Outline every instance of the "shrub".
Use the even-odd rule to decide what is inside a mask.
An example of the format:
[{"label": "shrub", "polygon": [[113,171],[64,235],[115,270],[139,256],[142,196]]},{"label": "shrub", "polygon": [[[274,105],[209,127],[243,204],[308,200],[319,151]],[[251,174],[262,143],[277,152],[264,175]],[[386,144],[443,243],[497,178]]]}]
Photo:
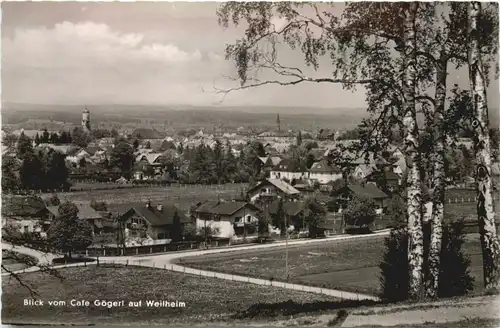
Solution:
[{"label": "shrub", "polygon": [[[464,252],[462,248],[465,236],[465,226],[463,220],[459,220],[450,224],[443,224],[443,233],[439,284],[438,297],[448,297],[465,295],[473,289],[474,278],[470,274],[470,260]],[[392,230],[389,237],[386,238],[384,242],[386,249],[379,267],[381,271],[380,279],[381,287],[380,297],[385,301],[394,302],[403,301],[408,299],[408,289],[409,285],[408,274],[409,269],[407,253],[408,249],[408,235],[405,228],[401,228]],[[424,252],[424,260],[426,257],[430,236],[430,225],[424,225],[424,243],[426,252]],[[426,271],[426,261],[424,261],[424,270]]]},{"label": "shrub", "polygon": [[465,224],[463,219],[448,224],[447,228],[443,230],[443,246],[441,256],[441,269],[440,274],[439,289],[438,293],[439,297],[451,297],[464,295],[473,290],[474,279],[470,274],[471,259],[463,253],[462,247],[465,241]]},{"label": "shrub", "polygon": [[409,270],[407,254],[408,244],[408,236],[406,230],[403,228],[392,230],[389,237],[385,238],[384,243],[386,249],[379,267],[381,271],[380,281],[381,285],[381,299],[392,302],[396,302],[406,300],[408,297],[408,289],[409,285],[408,274]]}]

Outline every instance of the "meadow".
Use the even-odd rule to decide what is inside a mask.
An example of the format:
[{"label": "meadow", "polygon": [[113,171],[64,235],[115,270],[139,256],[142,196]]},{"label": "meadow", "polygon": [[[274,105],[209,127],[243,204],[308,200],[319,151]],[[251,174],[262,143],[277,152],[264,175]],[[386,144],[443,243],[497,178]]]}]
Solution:
[{"label": "meadow", "polygon": [[[379,279],[380,271],[378,267],[384,250],[383,236],[375,236],[367,239],[340,242],[326,240],[322,243],[297,247],[289,247],[288,252],[289,278],[290,282],[349,291],[375,294],[379,293]],[[241,274],[261,278],[279,280],[285,280],[285,248],[266,250],[254,250],[241,255],[227,254],[208,255],[201,258],[196,257],[181,259],[181,263],[189,267],[228,273]],[[471,273],[475,280],[475,292],[481,292],[482,284],[482,262],[479,235],[470,233],[464,246],[466,253],[471,259]]]},{"label": "meadow", "polygon": [[[147,200],[151,200],[153,204],[159,202],[169,202],[174,204],[179,208],[184,211],[194,204],[208,200],[215,200],[219,197],[222,199],[229,200],[240,196],[241,191],[246,189],[246,184],[205,185],[204,185],[176,185],[164,186],[141,187],[118,189],[100,189],[89,191],[65,192],[57,194],[62,201],[67,201],[84,203],[88,203],[93,199],[100,201],[105,201],[108,205],[110,211],[115,211],[120,213],[135,205],[144,204]],[[49,198],[50,194],[43,196]]]},{"label": "meadow", "polygon": [[[276,304],[285,304],[289,302],[300,305],[321,302],[325,306],[336,307],[340,300],[327,296],[243,283],[189,275],[158,269],[134,267],[122,267],[90,266],[86,267],[60,269],[63,280],[41,273],[31,273],[23,276],[26,282],[34,285],[38,294],[37,299],[45,301],[44,307],[23,306],[23,300],[31,297],[29,291],[13,279],[2,279],[2,323],[45,323],[86,324],[97,323],[104,324],[137,323],[160,324],[185,323],[201,323],[214,320],[227,320],[257,303]],[[146,307],[143,303],[142,307],[115,307],[110,309],[93,305],[94,300],[123,301],[128,305],[128,301],[157,301],[161,300],[185,302],[185,307],[171,308]],[[57,300],[69,303],[72,299],[91,302],[90,306],[82,307],[62,306],[48,306],[48,300]],[[277,310],[273,312],[273,317],[280,317],[278,305]],[[298,307],[300,311],[307,312],[307,308]]]}]

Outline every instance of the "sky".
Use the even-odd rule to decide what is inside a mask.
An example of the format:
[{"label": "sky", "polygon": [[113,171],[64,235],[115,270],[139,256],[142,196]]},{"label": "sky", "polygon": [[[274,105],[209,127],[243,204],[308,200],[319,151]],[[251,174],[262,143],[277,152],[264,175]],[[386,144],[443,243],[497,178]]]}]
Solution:
[{"label": "sky", "polygon": [[[354,92],[344,91],[340,85],[328,84],[303,84],[285,87],[271,86],[234,92],[225,97],[214,92],[214,87],[221,88],[236,87],[237,83],[226,78],[236,73],[233,63],[224,59],[225,46],[243,35],[243,29],[231,27],[225,30],[218,25],[216,13],[219,4],[210,2],[186,3],[158,2],[154,3],[124,2],[96,3],[72,2],[66,3],[48,2],[2,2],[2,101],[47,104],[146,104],[210,106],[219,104],[231,106],[293,106],[351,108],[366,108],[363,88]],[[281,53],[283,59],[302,68],[304,59],[292,50]],[[467,75],[465,71],[450,76],[449,82],[467,86]],[[489,100],[498,103],[498,81],[493,81],[489,91]],[[328,77],[330,70],[328,66],[315,74]]]}]

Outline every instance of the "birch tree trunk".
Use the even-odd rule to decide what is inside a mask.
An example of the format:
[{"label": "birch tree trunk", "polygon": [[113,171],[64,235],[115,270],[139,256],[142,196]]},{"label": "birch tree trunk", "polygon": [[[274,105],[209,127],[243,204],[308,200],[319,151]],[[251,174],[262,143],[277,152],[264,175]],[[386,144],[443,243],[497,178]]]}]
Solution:
[{"label": "birch tree trunk", "polygon": [[415,96],[416,88],[416,35],[415,20],[418,7],[418,2],[412,2],[408,4],[409,9],[406,13],[404,23],[404,50],[403,63],[404,73],[403,90],[405,99],[404,103],[405,149],[405,153],[407,168],[407,200],[408,222],[407,227],[409,236],[408,249],[409,271],[409,298],[413,300],[421,299],[423,294],[423,238],[421,208],[421,182],[419,166],[420,164],[420,157],[417,146],[418,129],[416,118]]},{"label": "birch tree trunk", "polygon": [[493,205],[491,171],[491,147],[490,143],[488,111],[484,70],[480,52],[478,23],[481,12],[481,2],[471,2],[469,5],[469,50],[468,54],[469,76],[471,87],[471,95],[473,102],[473,120],[472,125],[475,131],[474,144],[476,163],[477,212],[483,259],[483,265],[484,283],[485,289],[499,289],[499,266],[498,259],[500,254],[499,243],[497,238]]},{"label": "birch tree trunk", "polygon": [[436,75],[435,110],[433,120],[433,137],[435,141],[433,156],[433,176],[432,178],[433,190],[431,226],[431,231],[428,260],[428,270],[429,275],[426,287],[426,296],[430,298],[436,298],[438,295],[440,264],[440,257],[442,241],[442,228],[444,216],[445,176],[445,169],[444,165],[445,157],[445,140],[446,134],[444,133],[445,125],[443,127],[446,96],[447,59],[443,49],[440,57],[436,64]]}]

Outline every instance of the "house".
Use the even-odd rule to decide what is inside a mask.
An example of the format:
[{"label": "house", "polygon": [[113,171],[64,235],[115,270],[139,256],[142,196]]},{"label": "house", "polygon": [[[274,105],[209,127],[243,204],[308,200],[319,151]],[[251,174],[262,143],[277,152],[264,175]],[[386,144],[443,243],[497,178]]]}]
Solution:
[{"label": "house", "polygon": [[269,144],[264,145],[264,148],[266,155],[276,157],[280,154],[277,149],[272,146],[272,145],[268,143]]},{"label": "house", "polygon": [[367,176],[366,179],[367,182],[373,182],[377,184],[382,189],[386,188],[391,191],[392,191],[401,185],[402,181],[402,176],[396,173],[391,170],[385,170],[381,171],[376,171]]},{"label": "house", "polygon": [[260,200],[265,199],[273,199],[277,198],[292,199],[298,198],[300,194],[298,190],[288,183],[282,180],[278,179],[267,179],[260,182],[255,186],[247,191],[247,194],[251,202],[254,203]]},{"label": "house", "polygon": [[307,178],[308,175],[306,170],[299,167],[296,162],[291,159],[284,159],[270,171],[270,179],[283,179],[289,181]]},{"label": "house", "polygon": [[319,182],[321,184],[326,184],[330,182],[343,178],[342,171],[339,167],[334,165],[330,163],[326,160],[321,160],[321,161],[314,163],[309,170],[309,178],[310,180]]},{"label": "house", "polygon": [[[78,219],[87,221],[87,223],[91,226],[93,235],[97,231],[102,228],[103,216],[91,207],[89,204],[75,203],[75,205],[78,209]],[[50,220],[60,217],[59,210],[59,206],[48,206],[47,208],[50,214],[49,215]]]},{"label": "house", "polygon": [[317,135],[317,139],[320,140],[336,140],[338,136],[338,132],[330,129],[320,129]]},{"label": "house", "polygon": [[58,145],[45,143],[42,143],[37,146],[38,149],[51,149],[55,151],[57,151],[65,155],[71,154],[71,152],[78,148],[71,144],[62,144]]},{"label": "house", "polygon": [[376,206],[376,210],[377,214],[382,214],[388,200],[390,197],[374,184],[370,183],[364,184],[348,184],[343,187],[336,190],[332,192],[332,197],[340,200],[339,212],[341,212],[344,206],[347,206],[347,202],[354,197],[366,198],[370,199],[374,202]]},{"label": "house", "polygon": [[122,230],[121,235],[124,236],[125,244],[143,243],[148,241],[171,239],[174,228],[174,218],[176,215],[179,217],[180,229],[186,224],[191,223],[191,219],[187,216],[173,204],[161,204],[153,205],[149,200],[143,205],[135,206],[131,208],[119,217],[119,223]]},{"label": "house", "polygon": [[240,236],[245,235],[245,230],[247,235],[252,235],[257,233],[258,216],[259,210],[256,206],[250,203],[242,201],[208,201],[198,205],[192,212],[196,219],[196,225],[197,229],[202,229],[209,226],[218,229],[218,233],[216,237],[220,238],[231,239]]},{"label": "house", "polygon": [[43,200],[39,197],[27,196],[11,196],[2,198],[2,207],[1,211],[2,215],[2,229],[12,228],[16,231],[23,233],[35,233],[44,238],[50,225],[49,212]]},{"label": "house", "polygon": [[258,157],[258,158],[260,162],[261,168],[265,169],[270,168],[272,168],[276,166],[280,163],[281,159],[279,156],[271,156],[269,155],[265,157]]},{"label": "house", "polygon": [[159,175],[160,177],[164,170],[167,163],[167,159],[163,154],[159,153],[140,153],[136,158],[135,165],[134,178],[137,180],[142,180],[153,179]]},{"label": "house", "polygon": [[[301,231],[305,231],[309,228],[305,222],[304,209],[305,211],[305,202],[301,201],[283,201],[283,210],[286,216],[286,219],[289,226],[293,226],[294,230]],[[268,212],[271,217],[277,214],[280,200],[276,200],[271,202],[267,208]]]},{"label": "house", "polygon": [[371,164],[358,164],[354,169],[352,176],[358,180],[364,180],[369,176],[377,172],[377,168],[375,165]]}]

